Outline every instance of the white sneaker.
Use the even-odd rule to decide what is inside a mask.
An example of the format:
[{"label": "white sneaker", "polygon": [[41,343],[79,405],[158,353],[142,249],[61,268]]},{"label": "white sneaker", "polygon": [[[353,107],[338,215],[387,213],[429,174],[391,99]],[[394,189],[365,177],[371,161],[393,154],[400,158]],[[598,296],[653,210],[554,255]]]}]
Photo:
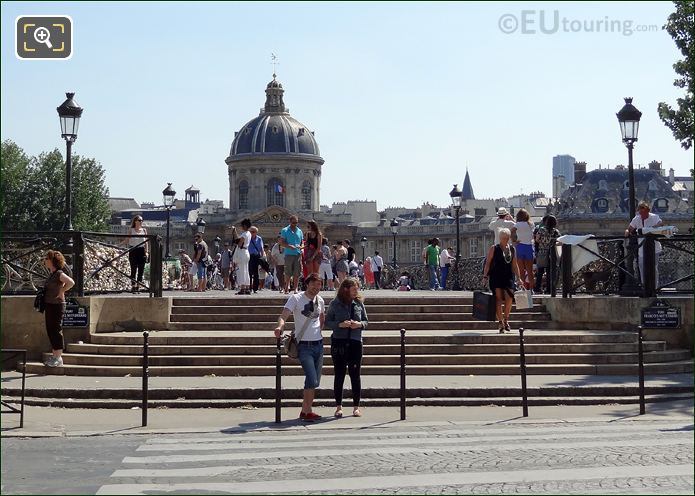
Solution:
[{"label": "white sneaker", "polygon": [[62,357],[51,357],[50,359],[43,363],[47,366],[50,367],[62,367],[63,365],[63,361]]}]

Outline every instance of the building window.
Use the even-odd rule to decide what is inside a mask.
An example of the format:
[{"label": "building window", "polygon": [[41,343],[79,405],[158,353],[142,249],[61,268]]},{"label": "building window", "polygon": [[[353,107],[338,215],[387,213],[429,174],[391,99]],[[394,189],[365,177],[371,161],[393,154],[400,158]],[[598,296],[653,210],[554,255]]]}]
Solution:
[{"label": "building window", "polygon": [[475,208],[474,211],[475,218],[476,217],[486,216],[487,214],[487,209],[483,208]]},{"label": "building window", "polygon": [[248,210],[248,193],[249,187],[247,181],[244,180],[239,183],[238,190],[238,202],[239,202],[238,206],[239,210]]},{"label": "building window", "polygon": [[176,251],[181,250],[185,250],[185,243],[183,242],[174,242],[175,246],[174,247]]},{"label": "building window", "polygon": [[409,242],[410,248],[410,262],[416,262],[420,261],[421,257],[421,253],[422,247],[420,240],[412,240]]},{"label": "building window", "polygon": [[478,242],[479,242],[478,238],[473,238],[469,239],[469,256],[473,257],[478,256]]},{"label": "building window", "polygon": [[303,181],[301,189],[301,209],[306,210],[312,210],[312,204],[311,185],[309,181]]},{"label": "building window", "polygon": [[281,180],[277,178],[273,178],[268,181],[267,186],[267,206],[276,205],[283,207],[284,205],[284,199],[285,189],[283,185]]}]

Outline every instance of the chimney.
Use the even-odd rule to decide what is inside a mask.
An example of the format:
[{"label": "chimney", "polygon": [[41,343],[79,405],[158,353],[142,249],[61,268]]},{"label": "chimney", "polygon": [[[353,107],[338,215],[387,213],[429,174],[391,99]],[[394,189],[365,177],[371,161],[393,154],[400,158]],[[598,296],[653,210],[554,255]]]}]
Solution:
[{"label": "chimney", "polygon": [[583,179],[586,174],[586,162],[574,162],[574,183],[579,184],[583,183]]}]

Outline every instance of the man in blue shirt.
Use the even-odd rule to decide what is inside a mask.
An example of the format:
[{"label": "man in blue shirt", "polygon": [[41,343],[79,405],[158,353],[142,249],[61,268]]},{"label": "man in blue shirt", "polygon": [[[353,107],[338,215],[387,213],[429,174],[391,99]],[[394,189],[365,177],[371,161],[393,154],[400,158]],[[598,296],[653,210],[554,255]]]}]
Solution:
[{"label": "man in blue shirt", "polygon": [[248,229],[251,234],[251,240],[248,247],[250,257],[249,264],[249,268],[251,287],[253,293],[257,293],[259,286],[259,267],[261,263],[263,252],[263,242],[262,237],[258,235],[258,229],[256,226],[252,226]]},{"label": "man in blue shirt", "polygon": [[301,256],[303,233],[300,228],[297,227],[298,219],[296,216],[291,216],[289,226],[282,228],[280,244],[284,248],[285,268],[285,293],[289,293],[290,278],[293,280],[294,293],[298,293],[298,285],[302,267],[301,262]]}]

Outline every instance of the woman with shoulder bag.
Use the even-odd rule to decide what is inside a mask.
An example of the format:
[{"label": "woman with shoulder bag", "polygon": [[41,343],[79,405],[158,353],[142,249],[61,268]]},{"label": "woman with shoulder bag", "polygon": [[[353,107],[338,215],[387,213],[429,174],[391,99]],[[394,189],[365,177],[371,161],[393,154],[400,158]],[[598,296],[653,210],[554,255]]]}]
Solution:
[{"label": "woman with shoulder bag", "polygon": [[326,315],[325,327],[334,330],[331,339],[331,353],[334,369],[334,393],[336,404],[335,418],[339,418],[343,416],[342,404],[343,388],[346,371],[350,375],[353,399],[353,415],[360,418],[361,380],[360,371],[363,348],[362,337],[362,331],[367,328],[368,319],[366,310],[359,292],[359,281],[351,276],[343,280],[340,285],[335,297],[329,305]]},{"label": "woman with shoulder bag", "polygon": [[46,253],[44,263],[50,274],[46,281],[44,298],[45,306],[45,320],[46,330],[51,344],[53,356],[43,364],[49,367],[59,367],[63,365],[62,353],[64,348],[64,343],[62,329],[62,322],[66,307],[65,298],[65,293],[74,286],[74,280],[62,271],[65,266],[65,258],[59,251],[49,250]]},{"label": "woman with shoulder bag", "polygon": [[[143,218],[137,214],[132,220],[125,239],[120,245],[126,245],[131,248],[128,254],[129,261],[131,270],[130,274],[131,284],[131,292],[135,293],[139,292],[139,287],[143,280],[144,269],[147,261],[148,245],[147,238],[138,237],[131,240],[131,235],[147,235],[147,230],[142,226]],[[139,244],[144,241],[144,245]]]},{"label": "woman with shoulder bag", "polygon": [[[515,247],[510,243],[511,231],[505,227],[499,230],[500,243],[491,247],[486,260],[483,282],[488,284],[495,297],[496,307],[496,313],[499,323],[499,333],[510,332],[510,328],[508,320],[512,305],[513,293],[515,286],[514,276],[516,275],[521,281],[521,274],[517,262]],[[504,311],[501,309],[504,301]]]}]

